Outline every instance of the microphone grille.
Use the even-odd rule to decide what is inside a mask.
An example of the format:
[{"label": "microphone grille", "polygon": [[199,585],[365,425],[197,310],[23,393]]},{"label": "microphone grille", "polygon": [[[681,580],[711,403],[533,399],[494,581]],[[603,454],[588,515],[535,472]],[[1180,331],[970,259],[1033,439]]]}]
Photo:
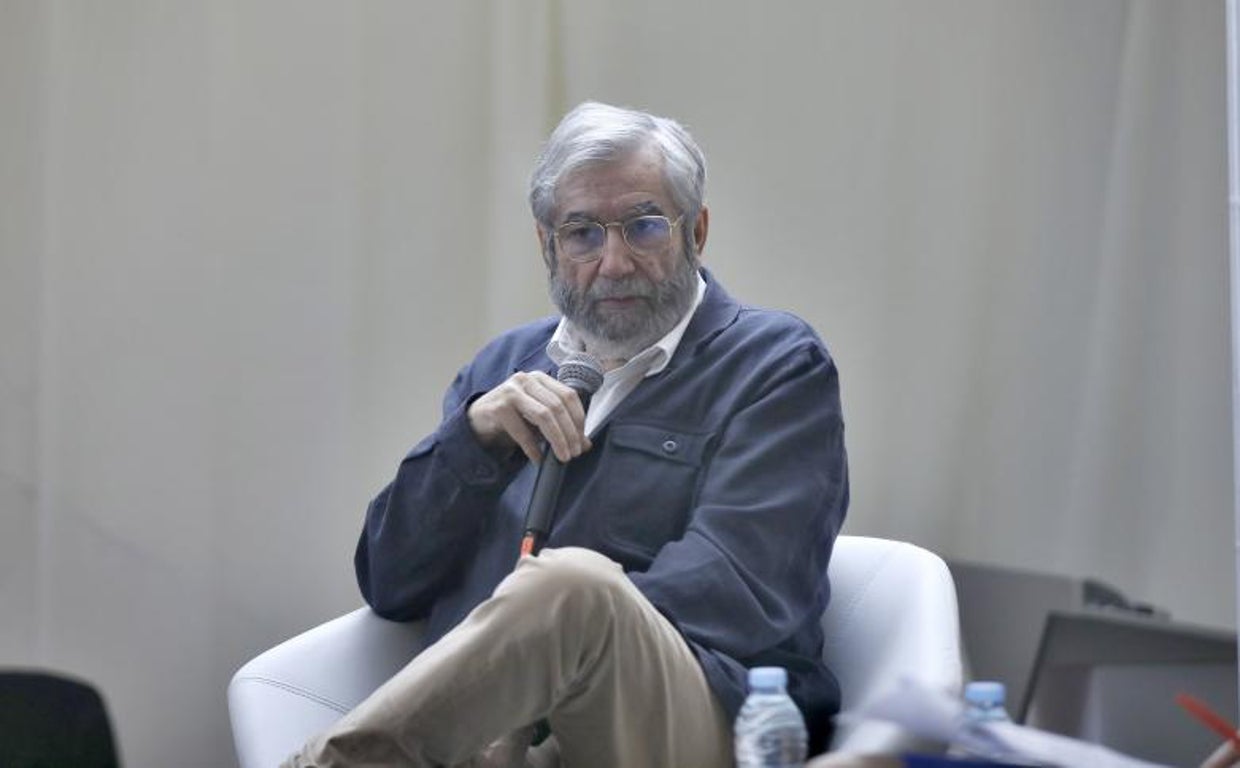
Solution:
[{"label": "microphone grille", "polygon": [[592,394],[600,387],[603,381],[603,367],[601,362],[593,356],[584,352],[575,352],[568,355],[558,368],[557,379],[575,390]]}]

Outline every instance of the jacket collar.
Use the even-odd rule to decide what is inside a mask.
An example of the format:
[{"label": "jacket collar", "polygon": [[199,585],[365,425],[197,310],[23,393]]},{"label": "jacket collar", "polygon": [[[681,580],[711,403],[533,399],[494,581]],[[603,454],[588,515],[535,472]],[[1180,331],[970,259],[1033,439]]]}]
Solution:
[{"label": "jacket collar", "polygon": [[691,355],[695,354],[700,347],[706,344],[735,321],[741,309],[740,304],[730,296],[709,270],[700,267],[700,271],[707,284],[707,289],[702,301],[685,331],[680,343],[669,367]]}]

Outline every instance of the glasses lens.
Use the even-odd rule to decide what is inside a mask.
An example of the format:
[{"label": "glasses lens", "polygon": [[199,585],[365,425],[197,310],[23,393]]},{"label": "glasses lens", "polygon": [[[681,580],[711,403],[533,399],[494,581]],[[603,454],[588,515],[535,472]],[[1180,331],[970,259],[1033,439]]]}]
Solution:
[{"label": "glasses lens", "polygon": [[630,247],[638,251],[655,251],[666,247],[670,241],[670,222],[665,216],[640,216],[624,223],[624,236]]},{"label": "glasses lens", "polygon": [[606,237],[606,231],[600,223],[582,221],[584,222],[571,222],[560,227],[558,233],[560,244],[566,256],[575,259],[589,256],[601,249]]}]

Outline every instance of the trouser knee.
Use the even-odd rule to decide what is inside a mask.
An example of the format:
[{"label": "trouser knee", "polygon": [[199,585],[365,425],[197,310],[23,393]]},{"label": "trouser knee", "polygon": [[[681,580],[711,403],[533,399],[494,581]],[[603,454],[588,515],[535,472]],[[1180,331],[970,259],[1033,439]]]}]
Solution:
[{"label": "trouser knee", "polygon": [[635,589],[628,580],[619,564],[596,552],[583,548],[567,547],[545,550],[536,557],[523,558],[509,585],[500,588],[518,590],[538,601],[546,609],[576,613],[583,610],[604,610],[613,614],[618,605],[635,597]]}]

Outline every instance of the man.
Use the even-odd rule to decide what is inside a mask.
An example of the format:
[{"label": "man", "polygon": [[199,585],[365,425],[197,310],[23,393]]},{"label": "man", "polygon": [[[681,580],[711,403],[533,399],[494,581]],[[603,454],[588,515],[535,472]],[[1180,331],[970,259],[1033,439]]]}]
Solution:
[{"label": "man", "polygon": [[[823,744],[839,700],[837,682],[822,663],[819,620],[827,600],[826,564],[847,507],[848,486],[836,367],[808,325],[790,315],[749,308],[734,301],[699,263],[708,232],[704,156],[688,133],[673,120],[587,102],[570,112],[552,134],[532,176],[530,198],[553,300],[563,315],[519,327],[491,342],[458,375],[445,396],[443,423],[404,458],[393,481],[369,506],[355,561],[361,591],[376,613],[394,620],[424,619],[430,647],[294,760],[295,765],[566,765],[574,768],[732,765],[731,723],[744,699],[747,666],[783,665],[817,747]],[[544,442],[567,467],[546,550],[518,558],[525,513]],[[567,354],[584,351],[603,361],[604,381],[585,413],[576,394],[552,375]]]}]

